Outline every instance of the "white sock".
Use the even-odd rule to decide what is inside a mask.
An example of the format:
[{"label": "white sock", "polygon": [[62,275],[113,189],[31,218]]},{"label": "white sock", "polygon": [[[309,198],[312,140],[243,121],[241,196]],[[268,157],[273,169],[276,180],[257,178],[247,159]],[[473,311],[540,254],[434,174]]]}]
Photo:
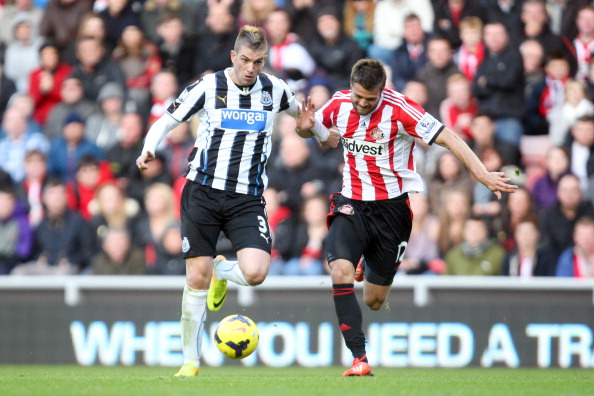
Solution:
[{"label": "white sock", "polygon": [[233,261],[223,260],[216,265],[215,272],[217,279],[221,279],[230,281],[239,285],[248,286],[249,284],[245,279],[242,273],[237,261]]},{"label": "white sock", "polygon": [[206,319],[206,310],[207,290],[196,290],[186,285],[183,292],[182,305],[182,314],[180,322],[181,326],[181,331],[182,347],[184,359],[184,364],[192,362],[198,367],[201,354],[202,337],[204,332],[204,326]]}]

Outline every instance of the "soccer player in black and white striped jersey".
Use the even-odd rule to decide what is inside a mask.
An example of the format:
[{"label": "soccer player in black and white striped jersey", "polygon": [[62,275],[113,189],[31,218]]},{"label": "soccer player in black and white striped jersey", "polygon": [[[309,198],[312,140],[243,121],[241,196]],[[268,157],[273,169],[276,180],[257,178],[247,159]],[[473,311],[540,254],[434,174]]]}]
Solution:
[{"label": "soccer player in black and white striped jersey", "polygon": [[[198,117],[199,125],[195,146],[189,157],[187,180],[181,199],[182,250],[186,263],[186,285],[183,291],[181,324],[184,364],[175,376],[194,376],[198,374],[201,343],[206,316],[206,307],[213,311],[220,310],[227,295],[226,282],[231,281],[240,285],[257,285],[263,282],[269,270],[271,239],[262,194],[267,184],[266,163],[271,151],[271,137],[275,112],[285,111],[296,117],[308,117],[308,113],[299,111],[297,100],[285,82],[273,76],[261,72],[267,57],[268,46],[263,29],[245,25],[240,31],[230,55],[233,66],[225,70],[207,75],[185,89],[162,117],[152,125],[147,135],[141,155],[136,159],[139,170],[146,170],[160,142],[169,131],[194,116]],[[238,261],[229,261],[219,255],[213,263],[218,235],[222,229],[232,242]],[[312,130],[322,144],[329,147],[338,146],[338,134],[317,122]],[[312,106],[309,99],[300,106]]]}]

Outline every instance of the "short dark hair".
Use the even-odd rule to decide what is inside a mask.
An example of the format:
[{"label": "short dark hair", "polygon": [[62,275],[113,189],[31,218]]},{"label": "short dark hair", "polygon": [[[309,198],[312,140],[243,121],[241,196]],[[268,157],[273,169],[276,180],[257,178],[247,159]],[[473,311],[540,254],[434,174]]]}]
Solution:
[{"label": "short dark hair", "polygon": [[239,49],[244,46],[252,50],[257,51],[261,50],[267,52],[268,50],[268,44],[266,38],[266,34],[263,28],[256,26],[246,25],[241,28],[239,32],[235,42],[234,49],[235,52],[239,52]]},{"label": "short dark hair", "polygon": [[350,80],[351,85],[357,83],[367,90],[371,90],[380,87],[382,90],[385,86],[387,78],[386,72],[384,66],[380,61],[368,58],[364,58],[356,62],[352,69]]}]

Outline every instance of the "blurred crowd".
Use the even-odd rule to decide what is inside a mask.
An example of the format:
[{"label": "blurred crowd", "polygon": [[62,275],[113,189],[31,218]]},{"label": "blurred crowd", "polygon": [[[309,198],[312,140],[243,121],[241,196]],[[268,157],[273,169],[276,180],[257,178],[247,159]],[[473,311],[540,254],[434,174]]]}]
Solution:
[{"label": "blurred crowd", "polygon": [[[167,137],[147,171],[140,173],[135,166],[147,130],[166,110],[182,89],[205,74],[230,67],[230,54],[238,29],[247,23],[264,27],[270,43],[266,72],[282,77],[300,97],[310,95],[319,109],[335,91],[348,89],[351,66],[363,56],[383,61],[389,74],[388,87],[408,95],[463,138],[491,171],[504,171],[521,189],[500,201],[482,185],[474,180],[448,150],[418,142],[414,149],[417,171],[424,176],[427,192],[409,195],[414,215],[413,229],[399,274],[545,276],[594,277],[594,56],[594,1],[573,0],[0,0],[0,274],[145,274],[178,275],[186,273],[181,254],[179,203],[188,156],[195,139],[195,122],[183,123]],[[322,150],[315,142],[296,137],[294,119],[281,113],[273,136],[274,150],[269,162],[269,188],[264,194],[273,240],[271,275],[319,275],[327,272],[324,252],[329,193],[341,190],[342,149]],[[217,250],[231,258],[235,253],[222,233]]]}]

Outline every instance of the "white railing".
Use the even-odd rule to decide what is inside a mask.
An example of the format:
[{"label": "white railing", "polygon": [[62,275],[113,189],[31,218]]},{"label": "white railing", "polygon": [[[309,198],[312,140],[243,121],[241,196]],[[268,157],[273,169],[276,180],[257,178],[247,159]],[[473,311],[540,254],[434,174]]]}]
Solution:
[{"label": "white railing", "polygon": [[[397,276],[392,289],[401,290],[413,289],[414,301],[416,306],[425,306],[431,303],[432,294],[434,290],[462,289],[467,290],[496,290],[557,291],[561,290],[588,291],[592,292],[592,302],[594,306],[594,279],[552,278],[533,278],[525,279],[504,277],[440,276]],[[64,303],[69,306],[79,305],[84,290],[156,290],[181,291],[184,285],[184,276],[9,276],[0,278],[0,294],[4,290],[64,290]],[[270,276],[263,284],[256,287],[242,287],[229,283],[230,289],[238,291],[238,303],[243,306],[249,306],[253,303],[255,294],[260,290],[283,290],[292,289],[303,290],[330,289],[332,283],[329,276],[294,277],[282,276]],[[361,288],[363,283],[357,283],[356,287]]]}]

